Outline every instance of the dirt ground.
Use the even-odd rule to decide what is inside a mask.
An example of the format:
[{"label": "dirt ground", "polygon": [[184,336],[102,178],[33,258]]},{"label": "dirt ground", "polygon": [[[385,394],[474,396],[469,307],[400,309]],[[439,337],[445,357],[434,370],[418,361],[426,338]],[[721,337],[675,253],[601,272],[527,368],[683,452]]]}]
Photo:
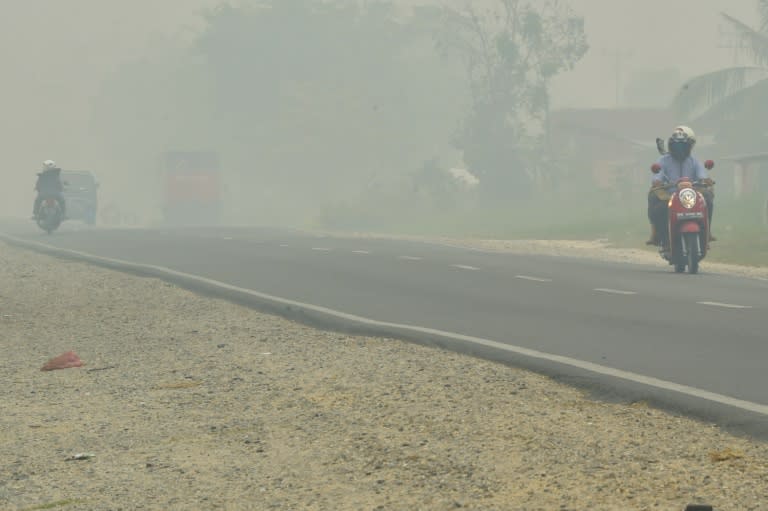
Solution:
[{"label": "dirt ground", "polygon": [[[576,390],[523,370],[395,340],[353,337],[312,329],[219,300],[201,297],[156,280],[137,278],[73,262],[66,262],[0,244],[0,345],[3,351],[0,394],[0,509],[129,510],[137,509],[480,510],[683,510],[687,503],[710,503],[720,510],[768,510],[768,444],[733,436],[714,427],[637,404],[621,405],[592,401]],[[85,361],[85,367],[46,372],[39,370],[48,359],[72,349]],[[88,459],[67,460],[78,452]]]}]

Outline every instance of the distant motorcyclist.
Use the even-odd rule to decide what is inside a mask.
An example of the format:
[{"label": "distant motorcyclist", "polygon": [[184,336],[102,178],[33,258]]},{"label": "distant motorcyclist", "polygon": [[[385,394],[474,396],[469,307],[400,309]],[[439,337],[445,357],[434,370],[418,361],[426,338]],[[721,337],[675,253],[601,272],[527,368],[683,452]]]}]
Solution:
[{"label": "distant motorcyclist", "polygon": [[[686,126],[678,126],[674,130],[667,143],[669,152],[661,157],[658,161],[661,170],[652,176],[652,183],[648,198],[648,217],[651,224],[651,237],[645,244],[666,246],[668,242],[668,198],[659,197],[656,191],[663,190],[670,194],[674,192],[677,180],[685,178],[700,182],[707,186],[700,190],[705,199],[708,209],[709,223],[711,227],[714,204],[714,194],[712,190],[713,181],[709,179],[707,171],[701,163],[691,155],[692,150],[696,143],[696,136],[692,129]],[[709,237],[710,241],[716,240],[710,233]]]},{"label": "distant motorcyclist", "polygon": [[38,178],[34,189],[38,192],[34,203],[33,212],[33,219],[37,219],[42,201],[48,198],[53,198],[59,203],[62,214],[62,218],[66,218],[66,206],[63,194],[64,184],[61,179],[61,170],[53,160],[46,160],[43,164],[42,170],[37,174]]}]

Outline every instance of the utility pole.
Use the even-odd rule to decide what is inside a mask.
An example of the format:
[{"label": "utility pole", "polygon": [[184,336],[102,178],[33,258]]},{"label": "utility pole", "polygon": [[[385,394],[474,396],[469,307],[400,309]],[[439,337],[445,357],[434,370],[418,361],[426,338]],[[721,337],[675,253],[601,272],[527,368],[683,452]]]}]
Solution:
[{"label": "utility pole", "polygon": [[621,102],[621,90],[623,65],[624,59],[625,59],[634,55],[634,51],[630,50],[624,50],[616,48],[611,49],[604,49],[602,54],[613,59],[613,63],[615,75],[615,107],[619,109]]}]

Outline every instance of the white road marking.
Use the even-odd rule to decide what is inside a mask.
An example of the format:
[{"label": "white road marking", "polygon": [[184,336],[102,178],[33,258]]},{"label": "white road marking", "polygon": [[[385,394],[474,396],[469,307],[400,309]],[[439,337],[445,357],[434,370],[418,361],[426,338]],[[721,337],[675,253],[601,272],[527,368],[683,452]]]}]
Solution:
[{"label": "white road marking", "polygon": [[131,262],[124,260],[108,258],[6,235],[0,233],[0,238],[28,248],[37,247],[48,253],[59,255],[75,256],[90,263],[110,267],[119,266],[122,271],[151,271],[162,278],[195,282],[270,303],[302,309],[324,316],[371,328],[375,328],[435,336],[474,345],[484,346],[528,357],[552,362],[612,377],[711,401],[768,416],[768,405],[740,399],[681,384],[564,356],[557,355],[488,339],[413,325],[388,322],[363,317],[320,306],[288,299],[237,286],[195,275],[178,271],[165,267]]},{"label": "white road marking", "polygon": [[356,254],[361,254],[366,255],[370,254],[370,252],[365,250],[356,250],[352,252]]},{"label": "white road marking", "polygon": [[280,247],[282,248],[286,248],[290,246],[287,244],[281,244]]},{"label": "white road marking", "polygon": [[232,240],[235,238],[231,237],[223,237],[224,240]]},{"label": "white road marking", "polygon": [[452,265],[451,266],[455,268],[473,271],[476,271],[480,269],[476,267],[467,265],[456,264]]},{"label": "white road marking", "polygon": [[422,260],[422,257],[410,256],[398,256],[398,259],[404,260],[408,260],[415,261]]},{"label": "white road marking", "polygon": [[542,278],[530,276],[522,275],[516,275],[515,278],[523,280],[525,280],[537,282],[552,282],[552,279],[546,278]]},{"label": "white road marking", "polygon": [[605,288],[595,288],[594,291],[612,294],[625,295],[634,295],[638,293],[631,291],[619,290],[615,289]]},{"label": "white road marking", "polygon": [[313,251],[317,251],[328,252],[332,250],[331,248],[319,247],[313,247],[312,249]]},{"label": "white road marking", "polygon": [[715,302],[701,301],[703,302],[696,302],[697,304],[724,308],[737,309],[751,309],[752,306],[741,305]]}]

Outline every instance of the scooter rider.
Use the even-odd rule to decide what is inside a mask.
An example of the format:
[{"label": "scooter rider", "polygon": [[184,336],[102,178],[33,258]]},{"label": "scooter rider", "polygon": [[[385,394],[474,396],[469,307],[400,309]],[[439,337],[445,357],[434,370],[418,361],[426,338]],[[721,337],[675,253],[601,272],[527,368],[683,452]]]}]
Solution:
[{"label": "scooter rider", "polygon": [[42,171],[37,174],[38,178],[34,188],[38,193],[34,203],[33,212],[33,219],[37,219],[42,201],[47,198],[55,198],[60,205],[63,218],[66,218],[66,207],[63,195],[63,184],[61,180],[61,168],[57,167],[56,163],[51,160],[46,160],[43,164]]},{"label": "scooter rider", "polygon": [[[658,161],[661,170],[652,176],[652,183],[648,198],[648,217],[651,224],[651,236],[646,245],[661,245],[666,247],[668,243],[668,201],[678,179],[685,177],[706,184],[706,188],[700,190],[707,204],[710,227],[712,219],[714,194],[712,190],[713,181],[709,179],[707,171],[701,163],[691,155],[692,150],[696,143],[696,136],[692,129],[686,126],[677,126],[668,140],[668,154],[663,155]],[[709,241],[715,241],[714,237],[709,234]]]}]

